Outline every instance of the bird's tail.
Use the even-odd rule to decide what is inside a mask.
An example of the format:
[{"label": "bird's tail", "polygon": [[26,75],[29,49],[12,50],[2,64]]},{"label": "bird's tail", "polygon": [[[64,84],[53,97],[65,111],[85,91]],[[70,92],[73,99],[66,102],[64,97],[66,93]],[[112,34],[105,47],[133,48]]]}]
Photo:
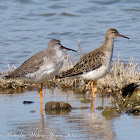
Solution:
[{"label": "bird's tail", "polygon": [[54,77],[57,79],[65,78],[73,76],[71,74],[71,69],[69,69],[69,70],[61,72],[57,75]]}]

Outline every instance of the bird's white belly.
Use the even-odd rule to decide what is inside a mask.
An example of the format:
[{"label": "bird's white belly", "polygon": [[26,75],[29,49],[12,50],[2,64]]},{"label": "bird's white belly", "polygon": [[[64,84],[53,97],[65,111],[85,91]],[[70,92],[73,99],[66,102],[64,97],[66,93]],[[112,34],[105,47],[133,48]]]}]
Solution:
[{"label": "bird's white belly", "polygon": [[98,80],[98,79],[103,77],[109,73],[109,67],[104,65],[99,68],[89,72],[85,73],[80,76],[81,77],[88,80]]}]

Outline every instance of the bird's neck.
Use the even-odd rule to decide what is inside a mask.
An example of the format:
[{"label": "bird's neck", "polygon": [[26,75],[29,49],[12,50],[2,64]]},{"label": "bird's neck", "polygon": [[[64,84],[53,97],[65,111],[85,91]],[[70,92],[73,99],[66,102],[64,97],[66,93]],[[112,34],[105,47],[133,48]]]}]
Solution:
[{"label": "bird's neck", "polygon": [[54,50],[56,55],[58,58],[62,58],[63,57],[63,53],[61,49],[56,49]]},{"label": "bird's neck", "polygon": [[105,40],[103,46],[103,50],[104,48],[107,52],[108,51],[112,52],[113,50],[114,39],[112,38],[105,38]]}]

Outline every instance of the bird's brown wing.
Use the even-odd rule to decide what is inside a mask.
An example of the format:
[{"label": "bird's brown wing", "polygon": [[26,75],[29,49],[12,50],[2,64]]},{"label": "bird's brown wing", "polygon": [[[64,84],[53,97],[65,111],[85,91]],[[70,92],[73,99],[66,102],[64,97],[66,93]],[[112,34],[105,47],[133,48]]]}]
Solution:
[{"label": "bird's brown wing", "polygon": [[90,52],[83,57],[74,67],[68,70],[61,73],[59,73],[61,74],[56,77],[61,78],[62,78],[74,76],[82,74],[96,69],[102,66],[102,60],[101,55],[103,58],[104,54],[104,53],[101,52],[103,51],[99,51],[95,50],[91,52]]},{"label": "bird's brown wing", "polygon": [[40,66],[43,62],[43,56],[45,56],[45,52],[43,51],[41,52],[40,52],[34,55],[23,63],[23,64],[14,71],[4,77],[7,78],[13,78],[24,77],[26,74],[34,72],[38,70]]}]

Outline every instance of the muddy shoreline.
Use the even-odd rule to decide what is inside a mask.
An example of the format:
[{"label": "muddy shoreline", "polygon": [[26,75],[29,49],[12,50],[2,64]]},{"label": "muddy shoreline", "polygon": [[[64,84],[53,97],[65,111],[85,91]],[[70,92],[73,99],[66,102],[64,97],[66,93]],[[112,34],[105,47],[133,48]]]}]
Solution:
[{"label": "muddy shoreline", "polygon": [[[124,113],[138,115],[140,115],[140,85],[137,81],[137,83],[132,83],[127,85],[120,90],[115,92],[104,92],[100,90],[98,85],[96,81],[95,89],[96,93],[104,96],[108,95],[113,97],[114,101],[113,102],[113,106],[108,107],[108,105],[102,112],[103,116],[107,117],[105,118],[110,118],[119,116]],[[86,81],[82,79],[76,79],[73,81],[72,82],[69,78],[67,81],[67,84],[63,79],[61,80],[57,80],[53,79],[55,80],[50,80],[48,81],[44,84],[45,88],[53,88],[58,87],[63,90],[73,90],[75,94],[86,94],[87,91],[90,91],[90,81]],[[17,79],[8,79],[10,80],[1,79],[0,82],[0,93],[5,94],[21,93],[27,91],[32,91],[37,90],[39,93],[40,86],[39,84],[27,83],[21,80]],[[88,102],[92,102],[89,98]]]}]

